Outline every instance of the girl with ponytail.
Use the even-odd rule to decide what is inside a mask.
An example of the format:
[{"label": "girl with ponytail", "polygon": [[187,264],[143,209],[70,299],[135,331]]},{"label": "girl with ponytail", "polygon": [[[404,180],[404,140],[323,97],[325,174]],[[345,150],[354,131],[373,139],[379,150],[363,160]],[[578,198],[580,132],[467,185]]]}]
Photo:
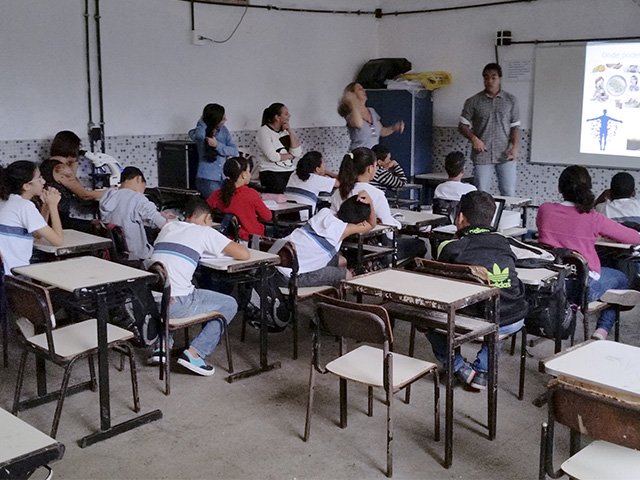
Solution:
[{"label": "girl with ponytail", "polygon": [[[318,196],[320,192],[327,192],[331,193],[337,184],[336,175],[327,171],[321,153],[316,151],[309,151],[299,161],[294,172],[289,179],[285,191],[287,200],[311,206],[313,215],[315,213],[318,200]],[[306,220],[307,211],[301,213],[301,220]]]},{"label": "girl with ponytail", "polygon": [[253,234],[264,235],[265,226],[262,222],[271,221],[272,213],[263,202],[258,192],[248,186],[251,179],[251,164],[249,160],[243,157],[233,157],[226,160],[223,171],[225,178],[221,188],[210,195],[207,201],[211,207],[224,213],[230,213],[236,216],[240,224],[240,230],[239,234],[241,239],[248,241]]},{"label": "girl with ponytail", "polygon": [[[34,237],[43,238],[53,245],[58,246],[63,243],[63,234],[58,207],[61,196],[58,190],[54,188],[45,188],[45,182],[36,164],[28,161],[16,161],[6,167],[0,167],[0,251],[4,264],[5,273],[10,275],[12,268],[29,264],[32,254]],[[41,199],[43,206],[40,213],[32,200]],[[50,218],[51,226],[47,224],[46,218]]]},{"label": "girl with ponytail", "polygon": [[[331,208],[334,212],[338,211],[343,201],[363,190],[367,192],[371,198],[372,204],[379,222],[383,224],[393,226],[399,229],[401,226],[400,222],[393,217],[388,201],[383,191],[368,183],[375,177],[376,167],[376,156],[371,149],[364,147],[359,147],[344,156],[338,175],[339,189],[331,196]],[[426,247],[423,241],[413,237],[398,237],[398,260],[418,256],[423,256],[426,252]]]},{"label": "girl with ponytail", "polygon": [[[584,256],[588,263],[590,272],[588,295],[588,301],[597,300],[606,290],[628,288],[628,279],[624,273],[616,269],[602,266],[595,248],[595,243],[601,235],[623,243],[640,244],[640,233],[624,226],[608,218],[594,210],[594,195],[592,191],[591,177],[585,167],[574,165],[564,169],[560,176],[558,186],[564,201],[560,203],[545,203],[540,206],[537,217],[537,224],[540,242],[555,247],[567,248],[576,251]],[[599,340],[606,339],[609,331],[615,321],[615,313],[613,309],[606,309],[601,315],[591,338]]]}]

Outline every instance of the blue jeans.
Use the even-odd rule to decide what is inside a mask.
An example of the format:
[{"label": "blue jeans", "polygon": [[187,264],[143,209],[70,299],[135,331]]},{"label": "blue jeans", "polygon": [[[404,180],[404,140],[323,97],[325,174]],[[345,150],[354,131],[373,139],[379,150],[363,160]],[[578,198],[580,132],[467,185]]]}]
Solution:
[{"label": "blue jeans", "polygon": [[497,175],[500,195],[509,196],[516,196],[517,172],[517,165],[516,161],[508,161],[496,164],[474,165],[474,182],[478,190],[483,191],[489,191],[492,183],[492,179],[494,168]]},{"label": "blue jeans", "polygon": [[[207,312],[216,311],[222,314],[228,325],[237,313],[238,307],[236,300],[232,297],[215,291],[200,289],[195,289],[190,295],[173,297],[174,301],[170,306],[170,317],[175,318],[180,318],[192,316]],[[201,331],[196,338],[192,341],[190,346],[194,348],[203,359],[213,352],[219,342],[221,335],[221,329],[219,321],[210,321],[205,323]]]},{"label": "blue jeans", "polygon": [[[599,299],[606,290],[613,289],[625,289],[629,287],[628,277],[619,270],[607,267],[602,267],[600,274],[600,279],[596,281],[590,277],[588,287],[588,296],[587,300],[590,302]],[[596,328],[603,328],[608,332],[615,323],[615,309],[609,308],[602,312],[597,323]]]},{"label": "blue jeans", "polygon": [[214,191],[219,190],[222,186],[223,181],[218,181],[197,177],[195,182],[196,184],[196,188],[206,201],[209,197]]},{"label": "blue jeans", "polygon": [[[431,329],[426,335],[432,346],[433,353],[438,361],[446,368],[448,363],[447,348],[447,343],[446,334],[434,333]],[[481,347],[472,366],[475,371],[485,373],[488,371],[488,346],[487,342],[483,342]],[[520,330],[524,325],[524,319],[514,323],[499,327],[499,335],[506,335]],[[453,371],[456,372],[463,366],[466,360],[460,353],[458,348],[454,355],[454,367]],[[499,344],[496,347],[499,353]]]}]

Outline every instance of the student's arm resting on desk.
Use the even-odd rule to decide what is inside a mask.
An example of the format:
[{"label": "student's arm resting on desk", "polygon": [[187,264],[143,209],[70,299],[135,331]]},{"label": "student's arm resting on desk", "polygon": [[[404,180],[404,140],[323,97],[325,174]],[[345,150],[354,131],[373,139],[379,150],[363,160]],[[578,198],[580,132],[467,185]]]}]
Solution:
[{"label": "student's arm resting on desk", "polygon": [[145,197],[143,197],[137,207],[138,212],[144,222],[159,229],[160,229],[167,223],[167,218],[162,213],[158,211],[156,205]]},{"label": "student's arm resting on desk", "polygon": [[257,191],[251,189],[251,191],[253,198],[252,202],[256,213],[260,221],[264,222],[268,222],[272,219],[273,215],[272,211],[268,208],[262,199]]},{"label": "student's arm resting on desk", "polygon": [[601,214],[598,214],[599,224],[599,235],[607,237],[621,243],[627,243],[635,245],[640,244],[640,232],[625,226],[614,221]]},{"label": "student's arm resting on desk", "polygon": [[244,245],[231,241],[227,245],[223,250],[223,253],[237,260],[247,260],[250,258],[250,254],[248,250]]}]

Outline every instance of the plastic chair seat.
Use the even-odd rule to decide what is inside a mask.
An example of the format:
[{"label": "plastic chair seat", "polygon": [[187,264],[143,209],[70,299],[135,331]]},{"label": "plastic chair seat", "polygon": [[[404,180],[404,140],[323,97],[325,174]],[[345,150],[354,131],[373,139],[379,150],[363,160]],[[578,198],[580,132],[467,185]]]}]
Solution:
[{"label": "plastic chair seat", "polygon": [[[328,363],[326,367],[330,372],[341,377],[364,384],[377,387],[383,387],[383,350],[369,346],[361,346]],[[392,352],[393,372],[393,389],[397,390],[437,368],[436,364]]]},{"label": "plastic chair seat", "polygon": [[189,326],[197,324],[202,323],[207,320],[211,320],[223,317],[221,313],[215,311],[211,311],[200,314],[187,317],[176,318],[172,317],[169,318],[169,331],[185,328]]},{"label": "plastic chair seat", "polygon": [[[82,322],[62,327],[52,331],[52,334],[55,347],[55,354],[60,357],[67,359],[77,356],[98,348],[97,333],[97,319],[89,319]],[[107,324],[107,342],[110,344],[116,342],[125,341],[133,338],[134,336],[132,332],[111,324]],[[45,333],[26,338],[30,344],[45,351],[49,350]]]},{"label": "plastic chair seat", "polygon": [[640,470],[640,451],[600,440],[596,440],[565,461],[561,466],[562,471],[571,477],[580,480],[599,480],[603,479],[614,480],[625,480],[638,477]]}]

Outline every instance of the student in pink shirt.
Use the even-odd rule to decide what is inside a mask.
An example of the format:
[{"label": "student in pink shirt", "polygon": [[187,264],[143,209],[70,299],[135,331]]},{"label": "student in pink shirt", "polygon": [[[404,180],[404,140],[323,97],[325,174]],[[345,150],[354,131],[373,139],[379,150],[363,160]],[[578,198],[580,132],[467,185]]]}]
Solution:
[{"label": "student in pink shirt", "polygon": [[[640,244],[640,233],[615,222],[594,210],[594,195],[591,190],[592,186],[590,175],[584,167],[575,165],[566,168],[561,174],[559,180],[559,191],[565,201],[558,203],[545,203],[539,207],[537,222],[540,241],[553,247],[560,247],[575,250],[585,257],[589,265],[590,273],[588,296],[589,301],[597,300],[607,289],[628,289],[628,280],[624,273],[616,269],[602,266],[595,248],[595,243],[601,235],[622,243]],[[615,322],[615,313],[613,309],[606,309],[601,315],[591,338],[599,340],[606,339],[609,331]]]}]

